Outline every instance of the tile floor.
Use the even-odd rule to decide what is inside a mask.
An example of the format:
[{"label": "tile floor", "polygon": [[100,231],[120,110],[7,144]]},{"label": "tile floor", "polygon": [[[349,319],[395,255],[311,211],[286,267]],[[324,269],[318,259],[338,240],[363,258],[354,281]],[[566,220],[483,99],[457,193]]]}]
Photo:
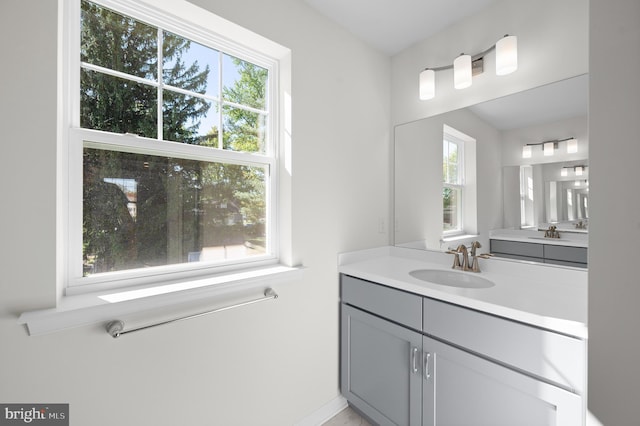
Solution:
[{"label": "tile floor", "polygon": [[347,407],[335,416],[327,421],[321,426],[372,426],[372,425],[349,407]]}]

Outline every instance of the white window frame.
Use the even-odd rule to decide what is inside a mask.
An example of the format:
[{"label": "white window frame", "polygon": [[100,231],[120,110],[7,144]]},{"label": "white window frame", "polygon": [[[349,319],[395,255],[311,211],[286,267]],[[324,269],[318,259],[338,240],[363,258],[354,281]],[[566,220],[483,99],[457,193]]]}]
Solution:
[{"label": "white window frame", "polygon": [[[265,154],[233,152],[128,135],[120,135],[95,130],[81,129],[79,125],[80,115],[80,0],[61,1],[65,29],[61,32],[63,52],[59,68],[63,79],[62,84],[59,137],[62,142],[59,151],[59,165],[68,172],[60,174],[61,183],[58,187],[58,198],[63,204],[59,221],[59,253],[65,258],[59,264],[63,266],[64,294],[70,295],[99,290],[181,280],[243,269],[276,264],[279,260],[279,238],[278,221],[279,217],[278,186],[279,155],[281,151],[278,141],[280,133],[279,126],[278,84],[279,80],[278,60],[269,56],[213,33],[197,23],[188,21],[161,10],[149,3],[138,0],[97,0],[93,2],[138,20],[174,33],[217,50],[267,69],[269,73],[267,104],[268,133],[266,137]],[[160,155],[205,161],[219,161],[232,164],[263,165],[268,168],[267,215],[268,254],[220,264],[193,263],[162,266],[140,270],[117,271],[98,276],[82,277],[82,146],[111,147],[120,151]]]},{"label": "white window frame", "polygon": [[457,157],[458,183],[450,183],[443,180],[443,190],[447,188],[459,190],[459,195],[456,213],[458,226],[456,229],[444,230],[444,224],[442,232],[443,237],[449,237],[463,234],[465,229],[464,222],[464,211],[465,205],[464,201],[465,193],[465,164],[464,141],[454,136],[447,132],[444,132],[443,137],[443,142],[455,144],[457,147],[458,156]]}]

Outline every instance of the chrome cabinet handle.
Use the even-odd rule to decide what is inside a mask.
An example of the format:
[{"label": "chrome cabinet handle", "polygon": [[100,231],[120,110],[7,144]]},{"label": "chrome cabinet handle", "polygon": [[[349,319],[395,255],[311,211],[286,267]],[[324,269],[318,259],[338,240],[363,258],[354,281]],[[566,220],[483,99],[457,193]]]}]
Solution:
[{"label": "chrome cabinet handle", "polygon": [[429,380],[431,377],[430,369],[430,365],[431,353],[427,352],[426,351],[424,358],[424,373],[425,379]]},{"label": "chrome cabinet handle", "polygon": [[411,352],[411,363],[412,373],[414,373],[414,374],[418,372],[417,362],[417,358],[418,348],[416,347],[412,347]]}]

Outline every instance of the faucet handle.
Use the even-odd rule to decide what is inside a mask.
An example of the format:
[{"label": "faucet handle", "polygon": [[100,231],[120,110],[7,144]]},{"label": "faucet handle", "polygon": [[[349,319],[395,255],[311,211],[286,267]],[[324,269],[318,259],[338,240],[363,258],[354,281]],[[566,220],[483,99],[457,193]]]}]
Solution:
[{"label": "faucet handle", "polygon": [[477,249],[482,247],[479,241],[473,241],[471,244],[471,256],[475,256],[476,255],[476,251]]},{"label": "faucet handle", "polygon": [[447,254],[453,254],[454,256],[454,261],[452,267],[452,269],[461,269],[460,258],[459,260],[458,251],[450,250],[449,250],[446,251]]},{"label": "faucet handle", "polygon": [[488,253],[482,253],[484,254],[474,255],[473,257],[471,269],[472,272],[481,272],[479,267],[479,263],[478,258],[487,259],[488,259],[493,256],[492,254]]}]

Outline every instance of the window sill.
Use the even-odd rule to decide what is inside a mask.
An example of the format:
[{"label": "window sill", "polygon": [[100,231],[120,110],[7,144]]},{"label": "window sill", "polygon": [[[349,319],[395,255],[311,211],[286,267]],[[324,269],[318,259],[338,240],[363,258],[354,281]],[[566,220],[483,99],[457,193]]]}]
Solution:
[{"label": "window sill", "polygon": [[193,309],[194,302],[207,302],[211,305],[217,305],[220,301],[235,297],[241,297],[252,290],[263,289],[281,281],[298,278],[302,272],[302,267],[289,267],[281,265],[272,266],[181,282],[130,289],[122,289],[63,297],[55,308],[24,312],[19,316],[18,323],[26,325],[29,336],[40,335],[72,328],[108,322],[128,315],[155,314],[160,310]]},{"label": "window sill", "polygon": [[458,235],[445,236],[441,239],[445,242],[450,242],[463,240],[473,238],[478,238],[479,236],[480,235],[466,234],[456,234]]}]

